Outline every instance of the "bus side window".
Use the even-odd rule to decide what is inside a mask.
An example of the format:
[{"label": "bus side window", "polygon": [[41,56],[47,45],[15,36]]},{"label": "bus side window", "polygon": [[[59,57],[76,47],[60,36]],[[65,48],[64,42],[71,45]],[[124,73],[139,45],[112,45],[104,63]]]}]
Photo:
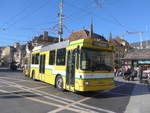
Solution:
[{"label": "bus side window", "polygon": [[76,69],[80,68],[79,67],[79,52],[77,52],[76,55]]},{"label": "bus side window", "polygon": [[55,63],[55,50],[51,51],[48,53],[50,54],[49,57],[49,65],[54,65]]},{"label": "bus side window", "polygon": [[33,53],[32,58],[32,64],[35,64],[35,55]]},{"label": "bus side window", "polygon": [[35,64],[39,64],[39,54],[38,52],[35,56]]},{"label": "bus side window", "polygon": [[45,73],[45,61],[46,55],[44,54],[42,55],[40,55],[40,67],[39,72],[41,73]]},{"label": "bus side window", "polygon": [[57,54],[56,65],[65,65],[65,61],[66,53],[66,48],[62,48],[64,49],[59,49],[57,50]]}]

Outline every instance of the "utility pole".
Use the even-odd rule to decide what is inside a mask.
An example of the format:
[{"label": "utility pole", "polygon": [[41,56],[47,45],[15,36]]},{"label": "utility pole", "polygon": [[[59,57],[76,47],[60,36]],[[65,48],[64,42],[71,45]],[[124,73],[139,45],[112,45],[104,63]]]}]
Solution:
[{"label": "utility pole", "polygon": [[[146,50],[148,47],[148,40],[146,35]],[[148,26],[146,24],[146,34],[148,31]]]},{"label": "utility pole", "polygon": [[140,32],[139,31],[140,39],[140,49],[143,49],[143,45],[142,40],[143,42],[142,38],[142,34],[144,33]]},{"label": "utility pole", "polygon": [[59,4],[60,11],[58,15],[59,17],[59,24],[58,28],[59,42],[60,42],[62,38],[63,30],[63,21],[62,23],[63,19],[63,10],[64,0],[61,0],[60,2],[60,6]]}]

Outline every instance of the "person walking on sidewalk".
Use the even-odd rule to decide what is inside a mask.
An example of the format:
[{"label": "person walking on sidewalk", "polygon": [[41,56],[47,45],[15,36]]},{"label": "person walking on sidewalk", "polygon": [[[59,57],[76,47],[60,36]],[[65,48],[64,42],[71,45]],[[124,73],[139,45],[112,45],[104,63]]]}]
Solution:
[{"label": "person walking on sidewalk", "polygon": [[142,80],[143,70],[142,66],[139,66],[138,73],[139,82],[142,83]]},{"label": "person walking on sidewalk", "polygon": [[137,70],[136,70],[133,68],[131,72],[131,80],[134,81],[134,78],[137,77]]}]

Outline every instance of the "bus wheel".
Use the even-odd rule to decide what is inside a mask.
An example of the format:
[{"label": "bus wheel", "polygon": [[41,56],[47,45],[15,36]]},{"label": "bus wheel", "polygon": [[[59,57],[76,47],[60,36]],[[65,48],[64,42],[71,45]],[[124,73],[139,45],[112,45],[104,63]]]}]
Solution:
[{"label": "bus wheel", "polygon": [[63,80],[61,76],[57,76],[56,81],[56,88],[58,88],[58,89],[63,91]]},{"label": "bus wheel", "polygon": [[35,71],[32,71],[32,78],[35,82],[36,79],[35,78]]}]

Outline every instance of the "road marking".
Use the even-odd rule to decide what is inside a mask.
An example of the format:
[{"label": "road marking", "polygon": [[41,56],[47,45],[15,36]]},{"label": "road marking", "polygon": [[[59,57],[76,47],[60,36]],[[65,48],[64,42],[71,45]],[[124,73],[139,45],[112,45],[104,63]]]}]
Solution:
[{"label": "road marking", "polygon": [[30,88],[35,90],[39,89],[48,88],[50,86],[39,86],[41,87]]},{"label": "road marking", "polygon": [[[107,111],[109,113],[114,113],[111,111],[103,109],[88,105],[81,103],[82,102],[83,102],[92,98],[92,97],[85,98],[78,101],[75,101],[70,99],[66,99],[58,96],[52,95],[48,93],[41,91],[31,88],[21,85],[14,83],[17,81],[13,82],[12,82],[2,79],[3,82],[8,84],[9,85],[20,88],[20,89],[31,92],[38,95],[44,95],[42,94],[47,95],[49,96],[43,96],[46,98],[52,99],[56,101],[56,100],[60,99],[59,102],[62,103],[63,103],[63,102],[67,104],[68,105],[64,106],[62,106],[55,110],[58,111],[58,109],[64,109],[64,107],[66,107],[65,109],[70,109],[70,107],[76,107],[76,106],[76,105],[80,105],[85,107],[93,109],[99,111],[97,110],[102,111],[104,110],[105,112]],[[22,81],[19,79],[12,78],[6,77],[8,78],[4,77],[3,78],[14,80],[19,80],[16,82]],[[79,109],[83,109],[83,113],[85,109],[87,110],[89,109],[84,108],[84,109],[80,107],[77,106],[78,108]],[[125,84],[122,84],[117,87],[119,87]],[[99,95],[98,93],[97,95],[93,95],[95,96]],[[32,98],[30,97],[25,97],[28,98]],[[68,102],[72,102],[73,103],[68,103]],[[27,81],[29,80],[25,80],[23,81]],[[109,89],[108,93],[110,91]],[[43,101],[45,102],[46,102],[48,101]],[[34,97],[33,100],[35,99]],[[41,101],[42,103],[42,100],[40,100]],[[0,78],[2,78],[1,76]],[[32,80],[31,82],[33,82]],[[80,112],[82,112],[81,110]],[[65,101],[67,102],[64,102]]]},{"label": "road marking", "polygon": [[[19,94],[12,94],[18,96],[19,96],[32,101],[41,103],[46,104],[51,106],[60,107],[64,107],[62,105],[56,104],[42,100],[30,97],[27,97],[23,95]],[[72,108],[66,108],[69,110],[76,112],[85,112],[82,110],[80,110]],[[9,92],[8,91],[8,93],[9,93]]]},{"label": "road marking", "polygon": [[[41,90],[40,93],[36,93],[37,92],[40,92],[38,91],[34,90],[33,88],[23,87],[25,86],[19,85],[15,83],[15,85],[14,85],[14,82],[12,82],[0,79],[2,83],[3,82],[4,82],[10,85],[13,84],[13,86],[15,86],[16,86],[16,87],[29,92],[39,95],[45,97],[45,98],[53,100],[64,104],[70,104],[70,103],[62,101],[63,100],[57,100],[59,99],[49,97],[47,96],[48,97],[44,96],[42,95],[44,94],[42,94],[41,95]],[[89,109],[85,109],[75,105],[72,105],[73,107],[84,110],[84,113],[86,111],[90,111],[96,113],[96,112]],[[32,90],[33,90],[34,91],[30,91]],[[36,91],[36,92],[32,92],[35,91]],[[14,93],[16,93],[15,91]],[[73,102],[75,102],[74,100]],[[62,107],[64,107],[63,105]],[[42,92],[43,93],[45,92]],[[67,109],[68,109],[68,108],[67,107]],[[70,108],[69,107],[69,109],[70,109]],[[79,111],[78,110],[78,112],[79,112]]]},{"label": "road marking", "polygon": [[[55,110],[48,112],[49,113],[56,113],[68,108],[72,106],[77,104],[84,105],[86,104],[84,104],[80,103],[88,100],[91,99],[91,98],[96,96],[100,94],[97,94],[93,96],[92,97],[88,97],[80,100],[67,105],[61,108],[59,108]],[[107,110],[100,108],[95,107],[91,106],[94,108],[96,108],[96,110],[99,110],[103,112],[110,113],[115,113],[115,112],[108,110]],[[88,107],[87,105],[86,107]]]},{"label": "road marking", "polygon": [[4,93],[8,93],[8,91],[2,90],[0,88],[0,92]]},{"label": "road marking", "polygon": [[[56,113],[61,111],[65,109],[67,109],[72,106],[78,103],[85,101],[89,99],[89,98],[90,97],[86,98],[80,100],[67,105],[62,107],[49,112],[47,113]],[[88,111],[87,113],[89,113]]]},{"label": "road marking", "polygon": [[11,86],[6,86],[7,84],[6,85],[0,86],[0,88],[7,87],[13,87]]},{"label": "road marking", "polygon": [[[33,101],[38,102],[52,106],[59,107],[60,108],[64,106],[52,103],[38,99],[33,98],[29,97],[25,97],[25,98]],[[73,108],[66,108],[69,110],[77,112],[84,112],[82,110],[78,110]]]},{"label": "road marking", "polygon": [[[29,80],[24,80],[24,79],[17,79],[17,78],[13,78],[13,77],[0,77],[1,78],[4,80],[4,79],[17,80],[15,82],[19,82],[19,81],[21,82],[21,81],[33,82],[33,81],[30,81],[30,79]],[[3,78],[5,78],[3,79]]]},{"label": "road marking", "polygon": [[[23,95],[19,94],[13,94],[15,95],[19,96],[18,95],[27,99],[30,100],[37,102],[38,102],[49,105],[57,107],[63,107],[63,105],[56,104],[45,101],[38,99],[30,97],[27,97]],[[73,108],[67,108],[67,109],[75,112],[78,112],[83,113],[81,112],[87,113],[83,110],[81,110]],[[8,92],[6,93],[10,93],[12,92]],[[23,89],[26,90],[28,89]],[[21,86],[20,88],[22,88]],[[50,98],[49,96],[48,98]],[[9,83],[10,85],[10,82]],[[68,104],[68,103],[67,102],[67,104]],[[79,106],[79,108],[80,108],[80,107]],[[86,109],[85,108],[85,110],[86,110]]]},{"label": "road marking", "polygon": [[[39,89],[46,88],[49,86],[42,86],[41,87],[29,88],[31,90],[37,89],[35,90]],[[9,91],[9,93],[19,93],[21,91],[26,91],[23,89],[15,91]],[[13,86],[8,86],[11,87]]]},{"label": "road marking", "polygon": [[[78,103],[78,100],[77,102],[73,100],[65,98],[60,97],[58,96],[52,95],[48,93],[41,91],[37,90],[24,86],[17,84],[16,83],[1,79],[0,80],[1,80],[6,83],[13,86],[16,86],[21,89],[24,90],[31,92],[38,95],[44,95],[42,94],[47,95],[53,97],[55,100],[56,101],[60,100],[58,101],[63,102],[63,101],[72,102],[73,104],[72,106],[71,104],[72,107],[76,107],[75,104],[83,106],[89,108],[90,111],[90,108],[96,110],[103,111],[109,113],[114,113],[114,112],[100,108],[99,108],[85,104],[79,102],[81,101],[80,99]],[[87,99],[87,100],[92,98],[93,97],[89,97],[85,99],[84,101]],[[70,103],[67,103],[69,104],[69,108],[70,106]],[[94,96],[100,95],[98,94]],[[32,92],[34,91],[37,91],[35,92]],[[36,92],[38,92],[37,94]],[[31,90],[32,90],[34,90],[32,91]]]},{"label": "road marking", "polygon": [[14,82],[17,82],[15,83],[22,82],[32,82],[32,83],[36,81],[30,80],[18,80]]}]

